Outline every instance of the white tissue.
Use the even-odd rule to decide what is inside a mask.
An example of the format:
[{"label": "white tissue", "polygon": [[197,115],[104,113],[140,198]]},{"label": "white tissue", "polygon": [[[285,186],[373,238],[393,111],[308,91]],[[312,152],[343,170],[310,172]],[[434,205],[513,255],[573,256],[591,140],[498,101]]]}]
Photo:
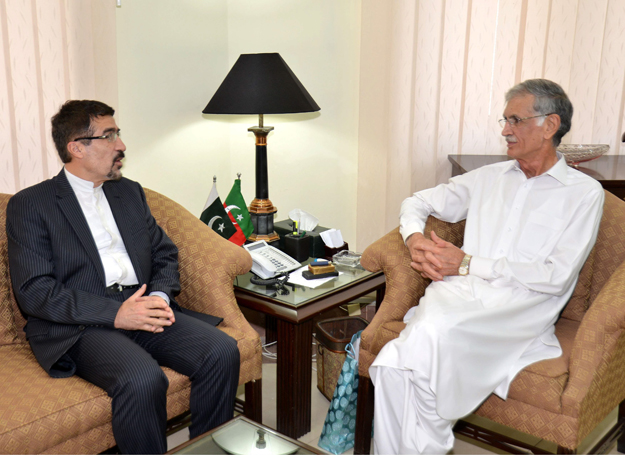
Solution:
[{"label": "white tissue", "polygon": [[343,246],[344,242],[342,235],[340,230],[334,229],[330,229],[319,233],[326,246],[330,248],[337,248]]},{"label": "white tissue", "polygon": [[313,231],[318,224],[319,220],[312,215],[300,209],[294,209],[289,212],[289,218],[293,221],[297,221],[299,229],[305,231]]}]

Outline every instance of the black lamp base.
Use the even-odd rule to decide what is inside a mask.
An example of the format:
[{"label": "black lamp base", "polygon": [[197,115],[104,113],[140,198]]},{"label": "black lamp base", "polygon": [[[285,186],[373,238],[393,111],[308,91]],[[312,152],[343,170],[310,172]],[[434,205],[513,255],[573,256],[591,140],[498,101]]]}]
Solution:
[{"label": "black lamp base", "polygon": [[248,239],[251,241],[255,241],[264,240],[268,243],[279,240],[279,235],[274,231],[273,220],[275,211],[272,213],[250,213],[251,220],[253,225],[253,232]]}]

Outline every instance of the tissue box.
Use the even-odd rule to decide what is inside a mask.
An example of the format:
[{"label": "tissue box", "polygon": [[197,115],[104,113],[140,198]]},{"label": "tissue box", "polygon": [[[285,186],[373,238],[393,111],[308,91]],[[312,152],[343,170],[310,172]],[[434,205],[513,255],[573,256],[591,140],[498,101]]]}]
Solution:
[{"label": "tissue box", "polygon": [[[306,231],[306,234],[311,236],[310,252],[308,256],[315,258],[325,256],[324,243],[319,234],[329,229],[318,225],[313,231]],[[280,237],[279,243],[279,247],[283,252],[285,249],[285,245],[284,236],[292,233],[292,220],[284,220],[274,223],[274,229]]]}]

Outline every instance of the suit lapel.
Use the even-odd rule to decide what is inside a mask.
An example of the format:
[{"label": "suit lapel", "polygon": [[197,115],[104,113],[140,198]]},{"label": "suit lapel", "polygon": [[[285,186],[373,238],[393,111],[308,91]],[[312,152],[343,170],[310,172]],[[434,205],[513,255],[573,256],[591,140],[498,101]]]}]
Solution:
[{"label": "suit lapel", "polygon": [[86,219],[74,192],[69,183],[65,174],[64,169],[54,178],[56,187],[58,204],[61,211],[68,220],[72,228],[78,237],[87,254],[94,264],[103,283],[105,283],[105,275],[101,259],[91,232]]},{"label": "suit lapel", "polygon": [[127,252],[129,256],[139,283],[143,283],[144,278],[142,275],[142,271],[139,265],[138,256],[133,239],[131,222],[130,224],[129,220],[133,219],[130,217],[124,204],[116,182],[105,182],[103,189],[110,207]]}]

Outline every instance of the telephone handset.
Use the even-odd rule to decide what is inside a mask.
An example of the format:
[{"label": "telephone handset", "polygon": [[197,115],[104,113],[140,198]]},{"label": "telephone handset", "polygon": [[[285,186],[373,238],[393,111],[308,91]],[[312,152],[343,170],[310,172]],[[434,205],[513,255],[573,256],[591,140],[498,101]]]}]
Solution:
[{"label": "telephone handset", "polygon": [[276,274],[293,270],[299,268],[301,264],[281,251],[267,244],[264,240],[242,246],[249,252],[253,260],[252,271],[260,277],[264,279],[272,278]]}]

